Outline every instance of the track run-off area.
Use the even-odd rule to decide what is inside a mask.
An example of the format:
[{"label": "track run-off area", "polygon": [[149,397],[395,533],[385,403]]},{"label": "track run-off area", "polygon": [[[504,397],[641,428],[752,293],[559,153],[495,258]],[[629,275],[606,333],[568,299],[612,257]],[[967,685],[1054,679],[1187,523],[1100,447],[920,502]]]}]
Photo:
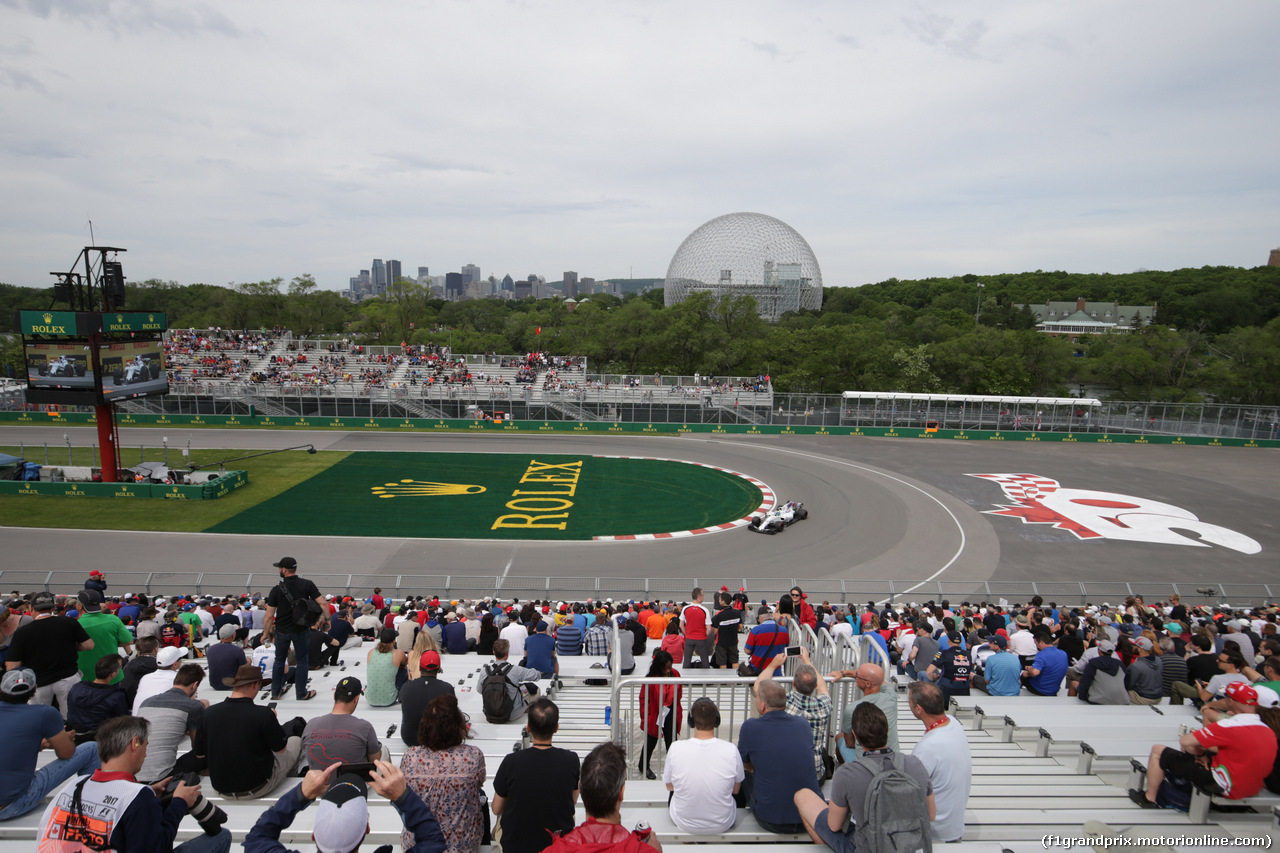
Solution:
[{"label": "track run-off area", "polygon": [[[913,582],[1040,581],[1218,583],[1268,583],[1276,580],[1280,547],[1280,451],[1213,447],[980,442],[825,436],[498,436],[466,434],[194,429],[166,433],[173,446],[190,440],[193,447],[267,450],[311,443],[318,449],[385,454],[515,454],[562,459],[628,457],[674,460],[743,475],[766,487],[777,501],[802,500],[810,516],[777,536],[764,536],[734,524],[704,535],[616,541],[472,538],[455,510],[418,513],[434,538],[399,535],[372,520],[349,519],[339,530],[302,506],[286,513],[288,493],[255,508],[263,518],[241,520],[254,532],[162,533],[76,529],[72,512],[65,530],[0,527],[0,560],[7,569],[84,573],[88,570],[227,573],[270,572],[270,563],[286,553],[299,559],[302,574],[449,575],[669,578],[719,577],[893,580],[901,594]],[[91,442],[92,429],[20,427],[0,431],[3,444],[61,443],[64,432],[79,446]],[[698,528],[704,518],[698,493],[675,490],[661,497],[685,523],[674,529]],[[155,429],[123,430],[121,446],[159,443]],[[343,495],[334,492],[325,518],[343,518]],[[632,496],[623,493],[600,497],[625,514]],[[77,500],[75,513],[92,513],[96,497]],[[387,484],[426,477],[381,477]]]}]

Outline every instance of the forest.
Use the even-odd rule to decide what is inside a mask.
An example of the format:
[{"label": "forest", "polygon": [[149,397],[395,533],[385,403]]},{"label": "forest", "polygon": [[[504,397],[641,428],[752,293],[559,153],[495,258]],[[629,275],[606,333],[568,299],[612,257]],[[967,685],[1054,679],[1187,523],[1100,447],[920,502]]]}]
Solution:
[{"label": "forest", "polygon": [[[661,288],[624,296],[594,295],[570,309],[561,299],[443,301],[413,281],[399,279],[383,296],[356,304],[318,286],[310,275],[220,286],[153,280],[127,285],[127,310],[166,312],[171,327],[239,329],[286,328],[301,336],[340,336],[366,344],[437,343],[459,353],[548,351],[553,354],[587,356],[592,373],[740,375],[769,374],[778,391],[824,393],[858,390],[1038,395],[1094,394],[1112,399],[1280,405],[1280,266],[1251,268],[1219,267],[1111,274],[1044,272],[885,281],[854,287],[826,287],[822,310],[785,315],[776,325],[758,319],[752,297],[697,295],[676,306],[664,307]],[[1133,333],[1083,337],[1075,343],[1034,331],[1035,317],[1020,304],[1081,299],[1158,306],[1153,322]],[[0,284],[0,330],[12,331],[12,310],[56,308],[51,290]],[[21,354],[11,338],[0,349],[6,376],[21,373]]]}]

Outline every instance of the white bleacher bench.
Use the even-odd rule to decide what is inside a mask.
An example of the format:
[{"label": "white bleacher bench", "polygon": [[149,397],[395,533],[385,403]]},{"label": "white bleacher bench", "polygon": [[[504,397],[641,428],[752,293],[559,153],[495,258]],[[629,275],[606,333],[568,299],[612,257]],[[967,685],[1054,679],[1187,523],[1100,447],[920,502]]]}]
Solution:
[{"label": "white bleacher bench", "polygon": [[[1264,789],[1252,797],[1233,799],[1218,795],[1212,795],[1196,786],[1193,787],[1188,818],[1192,824],[1207,824],[1212,806],[1249,807],[1265,814],[1269,810],[1274,814],[1280,806],[1280,796]],[[1130,759],[1130,787],[1143,792],[1146,788],[1147,766],[1137,759]]]}]

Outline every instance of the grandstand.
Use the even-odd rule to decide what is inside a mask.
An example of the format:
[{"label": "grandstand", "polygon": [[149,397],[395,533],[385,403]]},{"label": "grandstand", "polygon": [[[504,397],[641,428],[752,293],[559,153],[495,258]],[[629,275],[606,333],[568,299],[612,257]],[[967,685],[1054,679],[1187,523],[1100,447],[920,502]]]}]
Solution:
[{"label": "grandstand", "polygon": [[[1097,820],[1117,830],[1187,839],[1280,837],[1276,808],[1280,797],[1264,793],[1248,801],[1247,811],[1211,811],[1209,799],[1199,796],[1190,814],[1137,808],[1125,795],[1153,743],[1174,744],[1182,731],[1198,725],[1192,706],[1120,707],[1089,706],[1069,697],[1016,697],[970,696],[953,700],[952,714],[965,726],[973,761],[972,787],[966,810],[964,841],[941,848],[965,853],[1044,850],[1045,835],[1080,838]],[[612,738],[635,756],[639,737],[638,694],[647,681],[639,664],[633,677],[597,667],[602,657],[560,657],[560,678],[548,691],[562,710],[556,744],[584,756],[596,743]],[[734,828],[718,835],[693,838],[679,834],[666,812],[667,792],[662,782],[642,779],[631,762],[632,778],[627,784],[622,814],[626,826],[648,820],[667,850],[697,849],[701,853],[734,853],[751,844],[767,844],[771,853],[792,853],[815,849],[805,836],[778,836],[764,830],[747,810],[741,810]],[[443,655],[442,678],[451,679],[463,710],[470,715],[475,744],[485,754],[486,790],[491,799],[493,778],[504,755],[529,745],[521,723],[493,724],[484,721],[477,687],[489,655]],[[897,688],[899,731],[902,751],[908,753],[924,732],[906,704],[906,677],[896,675],[878,645],[865,635],[850,637],[802,628],[802,643],[821,674],[872,660],[891,674],[885,689]],[[716,700],[724,721],[718,735],[731,741],[750,712],[750,682],[729,670],[685,670],[680,678],[686,708],[700,695]],[[329,712],[333,687],[342,673],[363,678],[369,645],[344,652],[341,668],[313,670],[311,686],[321,695],[312,702],[299,702],[288,693],[277,710],[282,719],[299,715],[307,719]],[[297,783],[295,778],[261,801],[228,801],[205,785],[205,794],[226,811],[237,845],[270,801]],[[367,847],[399,843],[400,821],[391,805],[373,794]],[[356,713],[372,723],[397,764],[405,748],[391,729],[401,723],[399,707],[372,708],[362,703]],[[0,851],[33,849],[39,811],[0,824]],[[306,811],[281,837],[286,846],[311,853],[315,848],[309,837],[313,811]],[[833,720],[839,722],[843,708],[859,696],[852,679],[832,681]],[[1177,850],[1219,849],[1233,842],[1208,845],[1185,840],[1168,845]],[[188,819],[180,827],[179,841],[195,836],[201,830]],[[205,686],[198,695],[215,702],[224,697]],[[654,767],[660,774],[665,752],[654,755]]]}]

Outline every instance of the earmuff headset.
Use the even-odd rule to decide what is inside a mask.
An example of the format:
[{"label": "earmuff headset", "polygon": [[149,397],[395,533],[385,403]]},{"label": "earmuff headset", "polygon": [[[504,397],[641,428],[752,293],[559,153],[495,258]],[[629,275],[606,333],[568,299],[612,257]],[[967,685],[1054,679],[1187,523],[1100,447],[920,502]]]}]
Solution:
[{"label": "earmuff headset", "polygon": [[690,732],[696,728],[694,721],[693,711],[699,704],[704,703],[710,704],[715,710],[715,717],[714,728],[718,729],[721,724],[721,717],[718,707],[709,697],[701,697],[690,706],[687,717],[687,722]]}]

